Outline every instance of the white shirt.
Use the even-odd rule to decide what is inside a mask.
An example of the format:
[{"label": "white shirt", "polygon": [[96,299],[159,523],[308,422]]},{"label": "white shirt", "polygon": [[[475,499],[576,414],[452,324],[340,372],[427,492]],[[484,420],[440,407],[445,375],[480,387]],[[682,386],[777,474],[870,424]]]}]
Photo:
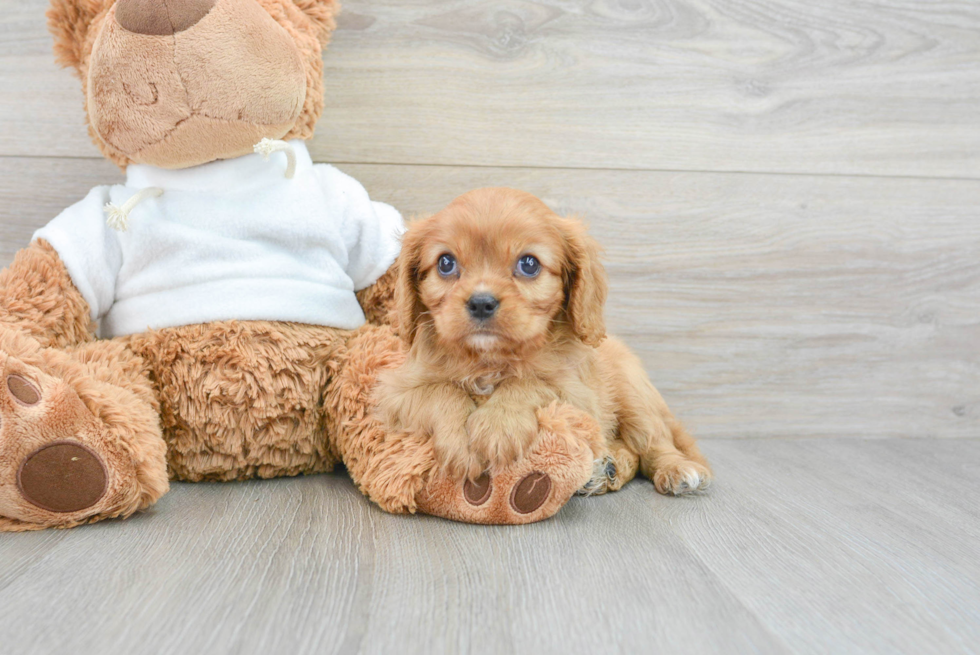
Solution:
[{"label": "white shirt", "polygon": [[[57,252],[89,306],[104,338],[160,328],[231,319],[288,321],[352,329],[364,324],[364,315],[353,293],[372,284],[390,267],[398,253],[403,225],[400,213],[389,205],[371,201],[360,183],[330,165],[313,164],[303,141],[291,141],[297,159],[294,178],[285,178],[286,154],[277,151],[267,161],[257,154],[172,171],[146,165],[129,165],[125,185],[99,186],[33,235],[49,242]],[[105,204],[121,205],[146,186],[163,188],[162,196],[141,200],[130,213],[126,231],[107,227]]]}]

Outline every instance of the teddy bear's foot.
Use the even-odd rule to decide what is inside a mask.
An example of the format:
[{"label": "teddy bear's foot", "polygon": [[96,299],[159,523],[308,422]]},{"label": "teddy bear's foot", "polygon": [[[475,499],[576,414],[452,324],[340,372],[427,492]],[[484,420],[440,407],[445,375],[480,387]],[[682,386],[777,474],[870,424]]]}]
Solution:
[{"label": "teddy bear's foot", "polygon": [[551,517],[579,490],[592,478],[594,460],[603,451],[599,427],[591,417],[567,405],[552,405],[538,411],[539,437],[530,452],[510,466],[490,471],[473,481],[459,481],[435,470],[417,499],[419,511],[463,522],[485,524],[519,524],[535,522]]},{"label": "teddy bear's foot", "polygon": [[[114,430],[113,422],[118,421],[129,428],[139,429],[141,416],[146,413],[134,395],[124,390],[84,376],[80,365],[73,371],[64,353],[47,353],[54,366],[46,372],[0,350],[0,531],[18,531],[57,527],[69,527],[105,518],[129,515],[153,501],[167,489],[166,472],[162,446],[159,453],[149,452],[123,428]],[[55,376],[59,358],[68,369]],[[104,401],[94,409],[107,418],[100,420],[89,406]],[[45,359],[43,351],[30,358],[40,362]],[[79,390],[84,390],[87,403],[79,396]]]}]

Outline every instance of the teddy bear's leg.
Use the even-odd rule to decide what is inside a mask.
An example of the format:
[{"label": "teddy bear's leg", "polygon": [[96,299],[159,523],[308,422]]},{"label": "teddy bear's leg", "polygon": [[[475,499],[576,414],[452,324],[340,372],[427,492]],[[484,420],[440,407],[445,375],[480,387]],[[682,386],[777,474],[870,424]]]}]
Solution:
[{"label": "teddy bear's leg", "polygon": [[64,350],[43,347],[35,340],[11,329],[0,328],[0,532],[72,526],[112,517],[125,517],[155,502],[168,488],[164,445],[150,384],[143,374],[141,362],[119,342],[93,342]]},{"label": "teddy bear's leg", "polygon": [[335,353],[347,340],[351,331],[309,325],[260,321],[229,321],[154,330],[127,338],[129,346],[146,362],[160,405],[160,422],[169,447],[167,454],[172,477],[183,480],[227,480],[289,476],[330,471],[337,460],[324,424],[323,395],[336,366]]},{"label": "teddy bear's leg", "polygon": [[530,453],[511,466],[469,482],[444,476],[438,469],[431,441],[427,435],[401,432],[388,433],[370,413],[369,400],[379,371],[400,364],[404,358],[401,342],[387,326],[366,326],[355,332],[339,362],[339,370],[328,388],[325,403],[329,427],[339,453],[358,487],[384,510],[395,513],[422,512],[465,522],[517,524],[541,520],[555,514],[572,495],[590,479],[594,460],[606,453],[597,423],[585,414],[566,405],[553,405],[539,411],[540,436]]},{"label": "teddy bear's leg", "polygon": [[39,240],[18,252],[10,266],[0,272],[0,325],[11,328],[31,337],[45,347],[65,347],[90,341],[95,338],[94,325],[91,319],[89,306],[72,282],[67,270],[55,251],[46,241]]}]

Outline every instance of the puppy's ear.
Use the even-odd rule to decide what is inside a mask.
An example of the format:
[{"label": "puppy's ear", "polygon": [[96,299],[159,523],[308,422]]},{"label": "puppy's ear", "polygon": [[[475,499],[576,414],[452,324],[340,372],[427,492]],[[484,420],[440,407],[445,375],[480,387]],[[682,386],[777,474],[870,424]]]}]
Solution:
[{"label": "puppy's ear", "polygon": [[559,219],[559,225],[565,241],[566,255],[565,287],[566,299],[566,314],[574,334],[586,344],[597,347],[606,336],[603,311],[608,287],[605,270],[600,261],[600,248],[597,242],[587,234],[585,226],[579,221],[571,218]]},{"label": "puppy's ear", "polygon": [[394,307],[397,332],[410,347],[413,343],[418,330],[420,315],[427,310],[419,298],[418,280],[421,258],[430,219],[420,219],[411,223],[403,237],[401,250],[398,260],[398,271],[395,292],[395,302]]}]

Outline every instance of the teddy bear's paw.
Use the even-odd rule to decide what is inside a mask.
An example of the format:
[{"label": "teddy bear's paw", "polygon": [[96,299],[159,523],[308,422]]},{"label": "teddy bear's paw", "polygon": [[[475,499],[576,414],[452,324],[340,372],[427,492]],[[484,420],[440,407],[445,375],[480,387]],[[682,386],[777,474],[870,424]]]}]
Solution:
[{"label": "teddy bear's paw", "polygon": [[[76,391],[64,380],[25,363],[0,351],[0,531],[15,531],[72,526],[111,516],[132,513],[140,504],[141,491],[133,455],[115,441],[113,431],[89,410]],[[85,380],[73,380],[80,385]]]},{"label": "teddy bear's paw", "polygon": [[436,472],[418,497],[418,507],[423,512],[463,522],[486,524],[519,524],[535,522],[551,517],[591,478],[596,454],[593,449],[598,433],[598,425],[577,410],[563,405],[554,405],[538,411],[539,433],[535,442],[527,454],[512,464],[488,471],[474,480],[461,480]]}]

